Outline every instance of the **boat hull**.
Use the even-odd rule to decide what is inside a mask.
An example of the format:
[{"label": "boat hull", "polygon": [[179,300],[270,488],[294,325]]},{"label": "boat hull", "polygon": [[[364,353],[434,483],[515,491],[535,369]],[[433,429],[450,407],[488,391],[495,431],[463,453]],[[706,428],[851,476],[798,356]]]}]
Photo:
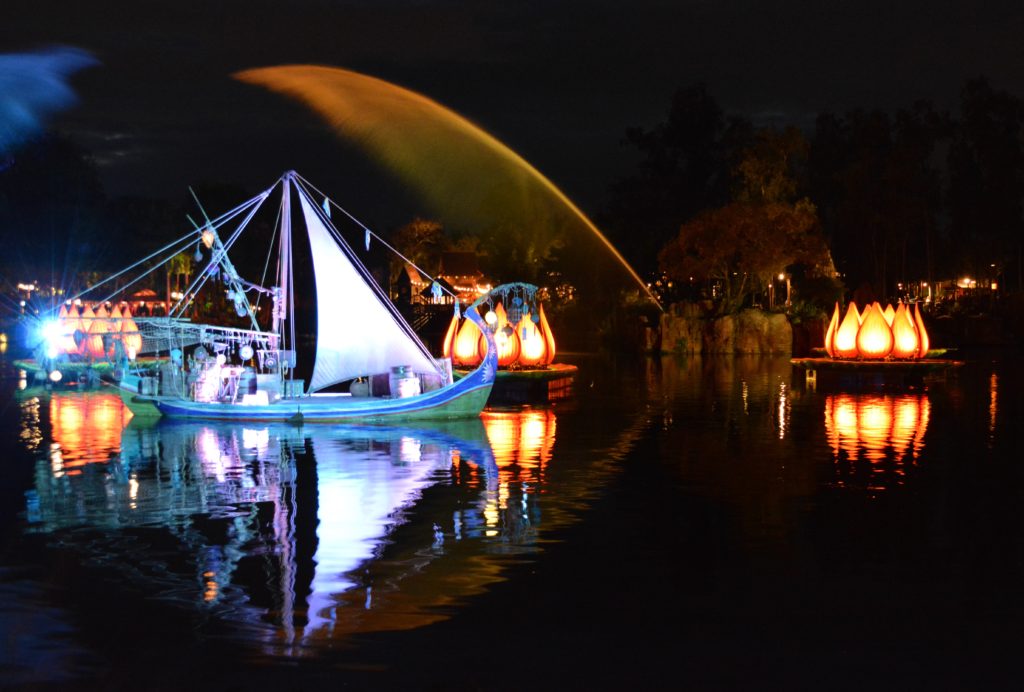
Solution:
[{"label": "boat hull", "polygon": [[345,396],[303,397],[285,398],[268,405],[246,405],[214,402],[206,403],[177,399],[156,398],[152,401],[161,414],[170,418],[338,423],[336,422],[395,422],[456,419],[478,416],[486,404],[494,379],[481,383],[466,383],[462,380],[446,388],[407,398],[369,398]]}]

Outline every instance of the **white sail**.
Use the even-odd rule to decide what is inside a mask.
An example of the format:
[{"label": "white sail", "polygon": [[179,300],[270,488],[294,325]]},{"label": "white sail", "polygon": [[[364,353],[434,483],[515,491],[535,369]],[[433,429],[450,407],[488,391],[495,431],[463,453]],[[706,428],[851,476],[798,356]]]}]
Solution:
[{"label": "white sail", "polygon": [[436,373],[437,368],[432,359],[396,320],[389,306],[383,304],[380,297],[367,283],[323,223],[304,193],[299,195],[311,246],[317,294],[317,342],[315,364],[308,391],[312,392],[356,377],[389,372],[394,366],[412,366],[413,371]]}]

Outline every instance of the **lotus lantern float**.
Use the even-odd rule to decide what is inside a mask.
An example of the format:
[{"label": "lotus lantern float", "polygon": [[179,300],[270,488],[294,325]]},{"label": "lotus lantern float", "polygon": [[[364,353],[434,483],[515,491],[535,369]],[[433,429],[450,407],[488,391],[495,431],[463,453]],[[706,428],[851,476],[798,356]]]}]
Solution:
[{"label": "lotus lantern float", "polygon": [[838,302],[825,336],[825,349],[829,356],[835,359],[883,360],[887,359],[912,360],[924,358],[929,351],[930,343],[918,306],[914,305],[913,310],[901,302],[896,310],[890,305],[883,310],[879,303],[875,302],[859,312],[855,303],[850,303],[844,317],[840,318],[840,310]]},{"label": "lotus lantern float", "polygon": [[[499,292],[494,307],[486,312],[485,321],[493,331],[498,351],[498,366],[505,368],[529,368],[542,367],[552,363],[556,352],[555,341],[545,315],[543,305],[532,298],[535,288],[526,284],[509,284],[507,295]],[[476,324],[456,313],[446,333],[443,345],[443,356],[451,358],[454,366],[474,367],[483,361],[488,344]],[[510,303],[507,310],[504,302]]]}]

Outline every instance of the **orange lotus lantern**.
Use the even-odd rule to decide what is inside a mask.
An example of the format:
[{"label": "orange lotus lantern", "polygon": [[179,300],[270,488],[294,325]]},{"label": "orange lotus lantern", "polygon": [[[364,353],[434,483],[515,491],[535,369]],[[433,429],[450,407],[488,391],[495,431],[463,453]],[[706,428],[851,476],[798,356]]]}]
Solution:
[{"label": "orange lotus lantern", "polygon": [[[542,305],[534,299],[536,287],[526,284],[509,284],[492,290],[488,298],[495,301],[493,309],[487,311],[485,321],[493,331],[498,351],[498,363],[500,367],[539,367],[552,364],[555,354],[555,342]],[[476,325],[468,320],[463,320],[457,312],[447,329],[442,346],[443,355],[452,359],[453,365],[468,367],[478,365],[486,353],[486,340]]]},{"label": "orange lotus lantern", "polygon": [[544,364],[547,353],[546,340],[537,325],[533,322],[530,314],[526,312],[516,327],[516,331],[520,338],[521,348],[519,363],[526,367],[533,367]]},{"label": "orange lotus lantern", "polygon": [[106,354],[106,349],[104,341],[105,334],[108,334],[108,325],[106,319],[94,318],[90,325],[85,344],[85,350],[87,355],[98,360],[104,358]]},{"label": "orange lotus lantern", "polygon": [[[482,335],[476,324],[471,320],[466,319],[457,330],[457,336],[454,337],[450,351],[450,355],[455,365],[474,366],[482,362],[477,349],[479,339]],[[453,318],[453,325],[458,323],[459,317]]]},{"label": "orange lotus lantern", "polygon": [[142,336],[136,323],[127,308],[120,323],[120,333],[122,342],[126,353],[129,359],[133,360],[142,347]]},{"label": "orange lotus lantern", "polygon": [[845,316],[840,322],[838,302],[825,335],[825,350],[831,358],[842,359],[882,360],[887,358],[904,359],[915,359],[924,357],[928,352],[929,340],[917,306],[913,315],[908,307],[901,302],[896,310],[890,304],[884,311],[876,301],[859,313],[854,302],[849,305]]}]

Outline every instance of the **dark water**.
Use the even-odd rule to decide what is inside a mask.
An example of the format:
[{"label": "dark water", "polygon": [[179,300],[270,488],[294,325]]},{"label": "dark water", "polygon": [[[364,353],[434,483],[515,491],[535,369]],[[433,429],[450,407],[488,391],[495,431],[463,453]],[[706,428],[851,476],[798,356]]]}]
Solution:
[{"label": "dark water", "polygon": [[955,377],[914,391],[860,392],[806,387],[786,359],[753,358],[617,362],[581,357],[576,399],[551,406],[487,412],[478,423],[409,428],[145,423],[132,419],[111,394],[20,390],[17,378],[0,381],[4,469],[0,514],[0,674],[4,687],[32,689],[559,689],[916,688],[971,689],[1019,688],[1024,622],[1024,530],[1020,452],[1022,367],[1005,355],[972,356]]}]

